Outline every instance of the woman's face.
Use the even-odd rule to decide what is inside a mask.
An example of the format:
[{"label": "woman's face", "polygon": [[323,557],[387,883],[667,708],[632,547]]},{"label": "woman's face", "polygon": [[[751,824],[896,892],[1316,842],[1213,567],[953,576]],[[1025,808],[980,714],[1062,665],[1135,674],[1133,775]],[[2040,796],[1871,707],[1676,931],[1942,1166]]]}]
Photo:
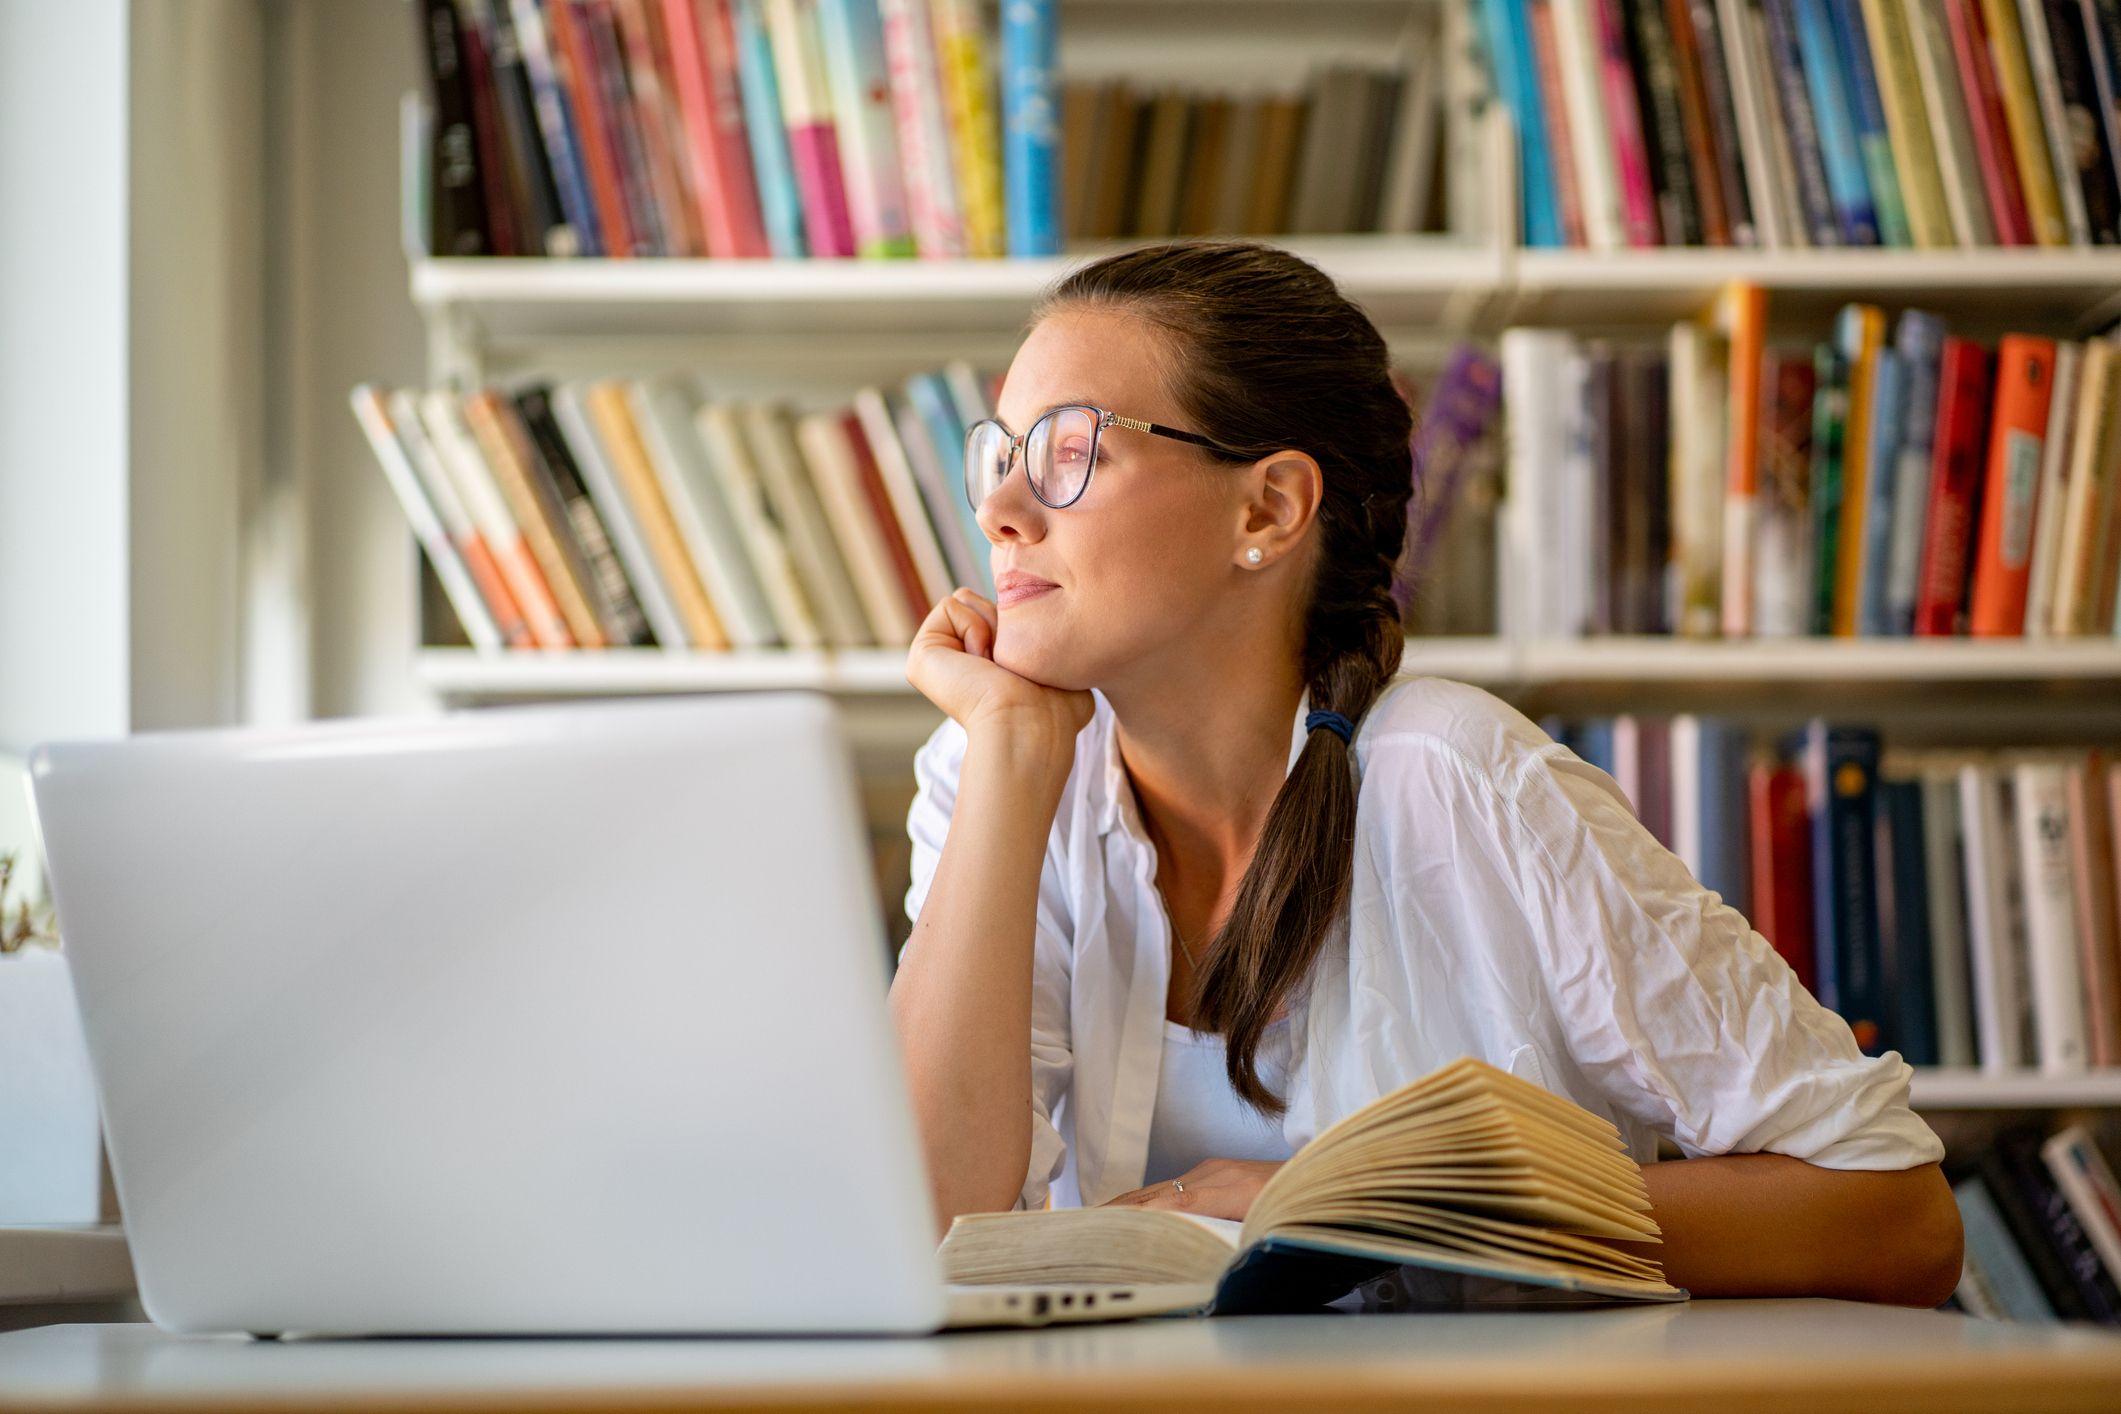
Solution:
[{"label": "woman's face", "polygon": [[[1032,494],[1020,457],[976,517],[988,539],[999,614],[994,661],[1020,675],[1052,686],[1080,689],[1107,684],[1174,643],[1192,641],[1228,603],[1241,552],[1248,469],[1222,462],[1188,443],[1116,426],[1100,433],[1096,462],[1085,493],[1063,510],[1050,509]],[[1078,307],[1054,311],[1033,328],[1011,363],[997,407],[997,418],[1016,436],[1055,404],[1080,403],[1194,432],[1166,391],[1165,346],[1161,333],[1131,314]],[[1018,575],[1054,586],[1026,592],[1010,583]]]}]

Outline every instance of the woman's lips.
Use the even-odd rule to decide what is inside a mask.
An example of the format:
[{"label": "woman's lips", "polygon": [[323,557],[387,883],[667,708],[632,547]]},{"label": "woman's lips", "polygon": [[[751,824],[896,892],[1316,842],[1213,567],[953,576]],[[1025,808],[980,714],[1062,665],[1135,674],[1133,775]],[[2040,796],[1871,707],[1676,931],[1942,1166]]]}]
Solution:
[{"label": "woman's lips", "polygon": [[1006,608],[1057,589],[1057,585],[1044,582],[1014,584],[998,591],[996,602],[998,607]]}]

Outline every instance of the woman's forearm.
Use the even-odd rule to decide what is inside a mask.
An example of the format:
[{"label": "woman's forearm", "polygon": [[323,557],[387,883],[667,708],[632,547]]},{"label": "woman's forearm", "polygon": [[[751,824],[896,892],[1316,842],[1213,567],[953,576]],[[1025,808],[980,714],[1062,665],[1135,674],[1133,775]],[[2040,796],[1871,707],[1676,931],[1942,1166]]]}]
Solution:
[{"label": "woman's forearm", "polygon": [[1649,1164],[1643,1171],[1663,1240],[1659,1245],[1615,1243],[1662,1262],[1667,1280],[1699,1296],[1824,1296],[1933,1307],[1950,1295],[1960,1273],[1962,1241],[1957,1208],[1936,1164],[1903,1171],[1831,1170],[1778,1154],[1745,1154]]},{"label": "woman's forearm", "polygon": [[1030,1019],[1036,910],[1045,846],[1072,758],[1073,743],[1053,732],[997,726],[970,732],[950,826],[932,883],[891,989],[891,1005],[931,1180],[939,1230],[957,1213],[1011,1208],[1024,1182],[1030,1147]]}]

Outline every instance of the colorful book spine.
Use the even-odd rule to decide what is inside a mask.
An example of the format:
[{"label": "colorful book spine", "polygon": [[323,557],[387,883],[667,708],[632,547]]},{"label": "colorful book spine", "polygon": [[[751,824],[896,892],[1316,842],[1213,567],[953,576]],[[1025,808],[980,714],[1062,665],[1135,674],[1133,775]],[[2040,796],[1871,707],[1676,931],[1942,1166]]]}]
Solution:
[{"label": "colorful book spine", "polygon": [[1922,816],[1922,786],[1918,780],[1880,778],[1876,784],[1876,869],[1879,899],[1880,985],[1886,1022],[1886,1040],[1912,1066],[1938,1065],[1937,1023]]},{"label": "colorful book spine", "polygon": [[1566,243],[1553,190],[1552,171],[1538,95],[1537,77],[1524,0],[1480,0],[1482,35],[1491,60],[1497,91],[1512,119],[1517,136],[1519,192],[1524,244],[1534,247],[1558,247]]},{"label": "colorful book spine", "polygon": [[756,178],[761,217],[771,254],[778,258],[798,258],[808,254],[802,206],[782,112],[780,88],[760,0],[731,0],[733,28],[746,135]]},{"label": "colorful book spine", "polygon": [[1957,633],[1965,604],[1977,526],[1975,518],[1986,453],[1991,386],[1990,355],[1982,346],[1964,338],[1947,338],[1941,346],[1930,481],[1913,633],[1919,636],[1951,636]]},{"label": "colorful book spine", "polygon": [[1614,147],[1630,246],[1647,247],[1660,244],[1659,194],[1652,173],[1649,136],[1645,129],[1630,52],[1628,33],[1620,7],[1623,0],[1594,0],[1598,24],[1599,70]]},{"label": "colorful book spine", "polygon": [[2043,246],[2065,246],[2071,240],[2042,119],[2034,80],[2014,0],[1981,0],[1983,19],[2017,173],[2022,184],[2035,240]]},{"label": "colorful book spine", "polygon": [[1989,45],[1981,0],[1944,0],[1960,86],[1966,96],[1969,121],[1983,186],[1999,245],[2027,245],[2036,243],[2010,137],[2007,119]]},{"label": "colorful book spine", "polygon": [[1827,0],[1793,0],[1807,86],[1818,127],[1825,172],[1843,243],[1855,245],[1879,244],[1878,220],[1864,165],[1852,106]]},{"label": "colorful book spine", "polygon": [[1753,631],[1757,500],[1759,489],[1762,370],[1767,306],[1766,293],[1758,286],[1740,282],[1726,286],[1718,298],[1716,321],[1728,352],[1725,383],[1728,401],[1725,421],[1726,457],[1722,537],[1721,632],[1727,637],[1747,636]]},{"label": "colorful book spine", "polygon": [[894,114],[905,177],[909,213],[919,256],[924,259],[957,259],[967,253],[964,219],[954,170],[929,12],[925,0],[878,0]]},{"label": "colorful book spine", "polygon": [[1897,0],[1861,0],[1863,25],[1868,39],[1890,144],[1889,159],[1901,188],[1908,227],[1914,245],[1926,248],[1948,248],[1958,243],[1946,201],[1937,148],[1926,109],[1909,14]]},{"label": "colorful book spine", "polygon": [[807,242],[812,257],[847,258],[856,252],[841,163],[840,147],[817,50],[815,6],[800,0],[766,0],[765,16],[794,171],[804,213]]},{"label": "colorful book spine", "polygon": [[1890,633],[1886,603],[1892,519],[1900,460],[1900,445],[1906,414],[1906,368],[1896,348],[1879,348],[1870,381],[1870,403],[1866,418],[1867,447],[1864,456],[1864,501],[1861,523],[1862,549],[1855,573],[1853,633],[1865,636],[1883,636]]},{"label": "colorful book spine", "polygon": [[1875,731],[1814,721],[1806,728],[1803,754],[1812,831],[1818,995],[1821,1002],[1844,1017],[1862,1050],[1876,1054],[1884,1037],[1885,1000],[1879,968],[1875,836],[1875,789],[1880,743]]},{"label": "colorful book spine", "polygon": [[529,77],[538,124],[566,221],[576,236],[582,256],[602,255],[605,249],[582,160],[571,101],[556,73],[543,14],[535,0],[509,0],[524,65]]},{"label": "colorful book spine", "polygon": [[836,126],[839,136],[850,212],[857,253],[866,258],[907,258],[915,253],[885,69],[881,21],[873,0],[819,0],[817,13]]},{"label": "colorful book spine", "polygon": [[1934,497],[1933,474],[1941,354],[1946,335],[1942,321],[1927,313],[1912,310],[1902,313],[1895,332],[1895,348],[1902,366],[1905,389],[1903,422],[1898,444],[1892,503],[1886,513],[1891,528],[1883,547],[1884,615],[1875,632],[1903,637],[1913,634],[1927,511]]},{"label": "colorful book spine", "polygon": [[1827,0],[1855,128],[1857,143],[1876,217],[1880,244],[1904,248],[1912,243],[1894,160],[1878,79],[1857,0]]},{"label": "colorful book spine", "polygon": [[951,150],[959,178],[969,255],[990,257],[1003,255],[1008,247],[993,76],[986,37],[971,0],[934,0],[933,19],[938,67],[943,87]]},{"label": "colorful book spine", "polygon": [[1865,527],[1868,506],[1872,419],[1876,395],[1874,387],[1884,329],[1883,313],[1875,306],[1856,304],[1844,307],[1836,321],[1836,341],[1848,368],[1848,399],[1840,481],[1841,511],[1833,590],[1833,633],[1840,637],[1856,633],[1863,560],[1868,546]]},{"label": "colorful book spine", "polygon": [[1017,0],[1001,9],[1001,90],[1008,254],[1027,257],[1058,254],[1062,243],[1060,200],[1060,112],[1057,49],[1058,24],[1056,0]]},{"label": "colorful book spine", "polygon": [[2073,131],[2063,102],[2062,65],[2055,36],[2051,31],[2043,0],[2018,0],[2019,33],[2023,41],[2037,119],[2061,207],[2068,244],[2082,246],[2092,242],[2085,192],[2078,179],[2078,133]]},{"label": "colorful book spine", "polygon": [[691,180],[710,254],[717,258],[757,258],[770,254],[745,127],[745,98],[740,85],[731,0],[663,0],[663,13],[670,38],[676,82],[691,161]]},{"label": "colorful book spine", "polygon": [[1998,346],[1991,432],[1970,603],[1969,630],[1974,636],[2020,636],[2023,627],[2042,453],[2047,433],[2055,356],[2053,340],[2008,334]]},{"label": "colorful book spine", "polygon": [[1810,244],[1823,247],[1844,243],[1827,173],[1820,134],[1805,73],[1795,11],[1798,0],[1761,0],[1769,73],[1778,97],[1797,183],[1797,192]]},{"label": "colorful book spine", "polygon": [[598,71],[579,0],[547,0],[544,9],[554,74],[567,94],[579,144],[577,148],[606,257],[630,257],[643,253],[636,240],[622,182],[617,137],[600,88]]},{"label": "colorful book spine", "polygon": [[1528,22],[1540,92],[1542,120],[1545,128],[1565,243],[1575,248],[1589,245],[1579,164],[1573,142],[1557,32],[1554,0],[1526,0]]},{"label": "colorful book spine", "polygon": [[1813,409],[1811,480],[1812,534],[1811,634],[1826,635],[1834,633],[1836,590],[1843,528],[1843,481],[1844,453],[1850,398],[1848,361],[1833,343],[1820,343],[1814,352],[1815,390]]}]

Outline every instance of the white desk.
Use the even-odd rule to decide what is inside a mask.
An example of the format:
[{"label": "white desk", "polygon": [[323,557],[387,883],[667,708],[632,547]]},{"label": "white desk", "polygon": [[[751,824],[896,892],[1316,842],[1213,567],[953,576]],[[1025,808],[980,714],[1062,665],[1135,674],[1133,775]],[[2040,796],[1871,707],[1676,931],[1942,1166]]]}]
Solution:
[{"label": "white desk", "polygon": [[989,1409],[1264,1410],[1296,1407],[1607,1411],[1863,1411],[2121,1410],[2121,1336],[2082,1327],[2020,1327],[1937,1313],[1819,1301],[1698,1301],[1688,1305],[1524,1314],[1275,1317],[1160,1321],[1022,1332],[965,1332],[924,1339],[331,1341],[256,1343],[240,1338],[173,1338],[144,1325],[59,1326],[0,1334],[0,1408],[18,1414],[40,1411],[386,1407],[407,1410],[572,1409]]}]

